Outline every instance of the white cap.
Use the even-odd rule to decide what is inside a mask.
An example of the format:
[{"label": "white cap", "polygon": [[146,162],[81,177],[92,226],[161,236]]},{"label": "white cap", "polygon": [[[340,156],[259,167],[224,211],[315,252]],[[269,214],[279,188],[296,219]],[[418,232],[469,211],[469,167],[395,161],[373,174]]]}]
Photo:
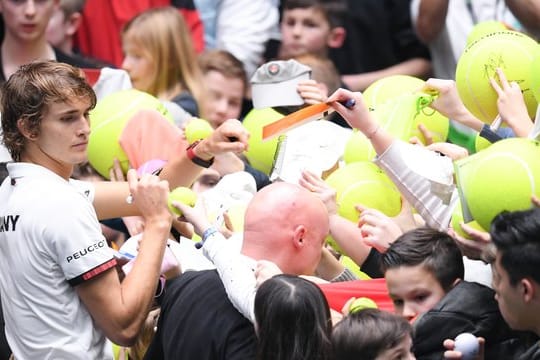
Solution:
[{"label": "white cap", "polygon": [[296,61],[291,59],[286,61],[271,61],[260,66],[251,78],[253,106],[257,109],[279,106],[286,106],[303,105],[304,101],[298,92],[296,88],[299,81],[311,79],[311,68]]}]

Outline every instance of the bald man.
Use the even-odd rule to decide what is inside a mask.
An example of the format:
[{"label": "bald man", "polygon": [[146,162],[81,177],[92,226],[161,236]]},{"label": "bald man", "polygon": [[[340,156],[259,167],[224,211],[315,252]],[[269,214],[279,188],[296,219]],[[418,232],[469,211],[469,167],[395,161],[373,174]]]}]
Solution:
[{"label": "bald man", "polygon": [[[187,272],[168,284],[162,303],[160,319],[155,337],[144,359],[199,359],[203,360],[218,359],[255,359],[256,338],[254,329],[251,323],[235,309],[229,300],[216,270]],[[297,275],[312,275],[320,259],[322,246],[329,229],[327,210],[320,199],[300,186],[286,183],[274,183],[264,188],[255,194],[246,211],[240,261],[245,261],[253,270],[257,260],[271,260],[285,273]]]}]

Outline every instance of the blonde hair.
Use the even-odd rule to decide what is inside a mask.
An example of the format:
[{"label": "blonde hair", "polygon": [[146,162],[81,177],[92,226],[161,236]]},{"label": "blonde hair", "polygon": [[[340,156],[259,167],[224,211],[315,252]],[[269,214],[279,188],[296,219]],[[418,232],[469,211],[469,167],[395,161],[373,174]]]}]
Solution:
[{"label": "blonde hair", "polygon": [[126,24],[122,31],[122,40],[129,40],[142,49],[144,55],[154,63],[154,72],[152,76],[151,87],[145,91],[157,97],[161,93],[166,93],[178,86],[180,91],[189,91],[198,104],[199,109],[203,109],[202,103],[204,98],[202,76],[200,68],[197,61],[197,57],[189,31],[180,12],[175,7],[158,7],[147,10],[133,18]]}]

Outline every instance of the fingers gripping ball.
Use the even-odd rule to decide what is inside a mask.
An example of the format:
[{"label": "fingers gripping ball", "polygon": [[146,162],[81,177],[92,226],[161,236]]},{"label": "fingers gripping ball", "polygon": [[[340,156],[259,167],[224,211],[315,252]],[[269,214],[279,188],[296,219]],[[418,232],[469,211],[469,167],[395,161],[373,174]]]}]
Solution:
[{"label": "fingers gripping ball", "polygon": [[264,109],[254,109],[249,112],[243,120],[243,124],[250,134],[248,146],[248,149],[245,154],[251,166],[269,175],[271,170],[277,146],[278,138],[262,141],[262,128],[266,125],[282,118],[284,116],[271,108],[266,108]]},{"label": "fingers gripping ball", "polygon": [[532,87],[531,65],[534,59],[539,55],[540,49],[536,41],[522,33],[511,31],[502,31],[491,33],[473,42],[465,49],[458,62],[456,70],[456,83],[459,94],[464,104],[471,113],[484,122],[490,124],[498,114],[497,102],[498,98],[497,94],[490,84],[490,78],[498,80],[496,69],[501,68],[505,74],[508,81],[517,83],[521,89],[530,117],[533,118],[536,111],[537,102],[533,94]]},{"label": "fingers gripping ball", "polygon": [[463,197],[467,204],[473,219],[484,229],[489,229],[493,218],[504,210],[511,211],[524,210],[531,207],[531,198],[533,194],[539,197],[540,193],[540,143],[534,140],[523,138],[512,138],[499,141],[482,151],[461,160],[455,162],[457,182]]},{"label": "fingers gripping ball", "polygon": [[206,139],[213,131],[213,129],[209,122],[203,119],[197,118],[192,118],[186,125],[184,131],[185,137],[189,144],[191,144],[198,140]]},{"label": "fingers gripping ball", "polygon": [[99,101],[96,106],[90,113],[90,119],[91,133],[89,138],[88,153],[88,158],[91,165],[103,176],[108,179],[109,177],[109,170],[113,165],[113,160],[117,157],[122,167],[125,174],[128,171],[129,163],[127,156],[119,143],[119,139],[128,121],[140,110],[155,110],[164,116],[168,121],[172,122],[168,111],[162,102],[156,98],[144,92],[133,89],[129,89],[113,93]]},{"label": "fingers gripping ball", "polygon": [[195,192],[193,192],[190,188],[184,187],[178,187],[169,193],[168,198],[168,207],[170,211],[174,214],[178,216],[182,216],[182,212],[171,203],[176,202],[185,204],[191,206],[189,207],[194,207],[197,200],[197,196]]}]

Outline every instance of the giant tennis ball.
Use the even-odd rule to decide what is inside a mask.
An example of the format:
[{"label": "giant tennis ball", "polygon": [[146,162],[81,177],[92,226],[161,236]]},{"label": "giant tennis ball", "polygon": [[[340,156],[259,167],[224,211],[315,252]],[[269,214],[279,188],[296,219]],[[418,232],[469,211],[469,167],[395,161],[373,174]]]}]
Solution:
[{"label": "giant tennis ball", "polygon": [[[366,103],[371,109],[375,109],[391,100],[402,97],[402,95],[417,93],[423,86],[425,82],[421,79],[407,75],[392,75],[380,79],[371,84],[363,93]],[[403,138],[407,140],[411,137],[416,136],[421,142],[426,143],[423,135],[418,129],[418,125],[422,124],[431,132],[434,142],[441,142],[447,139],[449,128],[449,122],[447,118],[438,112],[430,108],[414,108],[414,123],[410,134],[405,134]]]},{"label": "giant tennis ball", "polygon": [[182,216],[182,212],[171,203],[176,202],[185,204],[191,207],[194,207],[197,200],[197,196],[195,192],[189,188],[185,187],[177,187],[169,193],[168,198],[168,207],[170,211],[174,214],[178,216]]},{"label": "giant tennis ball", "polygon": [[377,155],[370,141],[360,130],[354,129],[346,143],[344,151],[343,158],[344,162],[348,164],[349,163],[361,161],[368,161],[373,159]]},{"label": "giant tennis ball", "polygon": [[490,124],[498,114],[497,102],[498,98],[497,94],[490,84],[490,78],[498,79],[496,69],[501,68],[509,82],[516,82],[521,88],[530,118],[533,118],[538,104],[533,94],[531,76],[531,64],[540,51],[537,42],[524,34],[513,31],[501,31],[486,35],[468,46],[459,59],[456,70],[456,83],[459,94],[464,104],[471,113],[484,122]]},{"label": "giant tennis ball", "polygon": [[187,141],[190,145],[196,141],[204,139],[208,137],[213,131],[213,129],[209,122],[206,120],[198,118],[191,118],[187,123],[184,129],[184,133]]},{"label": "giant tennis ball", "polygon": [[[457,234],[467,239],[472,239],[464,231],[461,226],[461,223],[464,223],[463,215],[461,206],[459,203],[452,215],[451,222],[451,226]],[[466,225],[470,226],[476,230],[485,231],[475,220],[466,223]]]},{"label": "giant tennis ball", "polygon": [[[396,216],[401,211],[401,197],[399,191],[394,184],[380,168],[371,162],[365,161],[349,163],[335,171],[327,177],[326,181],[329,186],[336,190],[336,197],[338,205],[338,211],[339,215],[355,223],[358,222],[359,214],[355,207],[358,204],[381,211],[388,216]],[[328,236],[326,240],[335,250],[341,253],[342,251],[331,236]]]},{"label": "giant tennis ball", "polygon": [[540,196],[540,143],[534,140],[523,138],[512,138],[499,141],[493,144],[489,148],[461,160],[455,162],[457,182],[463,197],[467,204],[473,219],[484,229],[489,229],[493,218],[504,210],[511,211],[522,210],[531,208],[531,195]]},{"label": "giant tennis ball", "polygon": [[283,118],[283,115],[271,108],[267,108],[263,109],[254,109],[249,112],[243,120],[243,124],[250,134],[248,145],[248,150],[244,153],[251,166],[269,175],[271,170],[278,142],[277,138],[262,141],[262,128],[266,125],[282,118]]},{"label": "giant tennis ball", "polygon": [[531,85],[533,94],[536,100],[536,101],[540,103],[540,54],[538,54],[533,60],[531,64]]},{"label": "giant tennis ball", "polygon": [[88,153],[88,159],[91,165],[105,178],[109,179],[109,171],[113,164],[113,159],[117,157],[125,173],[129,167],[129,162],[127,156],[118,141],[127,123],[135,114],[141,110],[154,110],[163,115],[166,120],[172,122],[167,109],[161,101],[151,95],[144,92],[133,89],[129,89],[113,93],[98,101],[95,108],[90,113],[90,119],[91,133],[89,138]]},{"label": "giant tennis ball", "polygon": [[503,22],[494,20],[486,21],[477,23],[472,29],[469,33],[467,37],[467,45],[469,45],[476,41],[485,36],[496,32],[508,30],[508,28]]}]

